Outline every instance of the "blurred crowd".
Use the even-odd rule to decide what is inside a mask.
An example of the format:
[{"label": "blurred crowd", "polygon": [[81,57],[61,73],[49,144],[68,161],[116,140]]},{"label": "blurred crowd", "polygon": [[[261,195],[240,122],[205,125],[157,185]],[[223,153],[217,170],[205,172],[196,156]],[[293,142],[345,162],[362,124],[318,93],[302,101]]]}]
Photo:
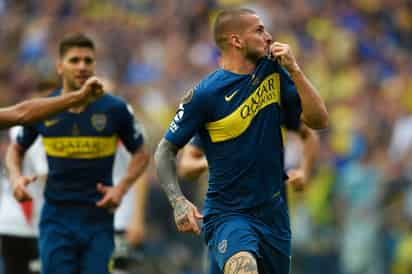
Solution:
[{"label": "blurred crowd", "polygon": [[[133,105],[137,117],[145,126],[152,148],[158,143],[184,93],[205,75],[217,68],[219,53],[214,45],[210,28],[217,11],[225,7],[246,7],[254,9],[261,17],[275,40],[289,43],[305,73],[317,87],[326,101],[330,116],[330,128],[320,133],[322,146],[316,170],[308,188],[303,193],[291,193],[290,200],[294,250],[292,274],[412,274],[412,77],[412,2],[408,0],[266,0],[255,1],[229,0],[26,0],[15,1],[0,0],[0,105],[4,106],[32,96],[40,83],[58,81],[55,69],[58,41],[69,32],[85,32],[97,42],[97,74],[107,79],[108,87]],[[154,273],[201,273],[203,243],[199,237],[177,234],[172,217],[172,211],[158,185],[152,163],[148,171],[150,190],[146,216],[148,225],[146,242],[140,264],[152,264]],[[201,202],[196,184],[183,184],[184,191]],[[298,151],[292,137],[289,146],[290,151]],[[290,165],[294,164],[294,157],[290,157]],[[8,138],[2,137],[2,142],[6,144]]]}]

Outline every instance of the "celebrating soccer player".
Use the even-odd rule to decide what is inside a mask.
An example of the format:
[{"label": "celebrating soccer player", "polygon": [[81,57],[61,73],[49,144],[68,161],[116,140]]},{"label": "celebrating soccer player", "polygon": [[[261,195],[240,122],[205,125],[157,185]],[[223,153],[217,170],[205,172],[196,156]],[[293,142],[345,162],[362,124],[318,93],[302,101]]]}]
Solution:
[{"label": "celebrating soccer player", "polygon": [[178,151],[195,135],[199,135],[209,166],[209,186],[205,201],[203,233],[208,246],[211,260],[211,273],[253,273],[278,274],[289,273],[291,240],[288,210],[282,194],[286,177],[283,165],[283,145],[281,127],[298,128],[301,122],[313,129],[327,128],[328,116],[325,104],[315,89],[304,75],[288,45],[273,41],[261,20],[254,11],[246,9],[222,11],[215,21],[214,32],[215,41],[221,52],[221,68],[207,76],[193,89],[188,92],[178,110],[165,136],[161,141],[155,155],[160,182],[169,199],[174,211],[175,222],[179,231],[201,233],[197,220],[203,217],[195,206],[184,197],[177,182],[175,158]]}]

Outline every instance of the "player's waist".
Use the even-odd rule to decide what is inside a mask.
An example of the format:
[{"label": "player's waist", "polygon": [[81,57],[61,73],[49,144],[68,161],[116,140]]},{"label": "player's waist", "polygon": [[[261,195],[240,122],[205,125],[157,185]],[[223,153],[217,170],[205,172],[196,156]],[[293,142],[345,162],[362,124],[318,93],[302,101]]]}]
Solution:
[{"label": "player's waist", "polygon": [[240,196],[234,199],[230,199],[227,197],[220,197],[208,194],[206,197],[204,205],[204,215],[217,215],[235,212],[236,213],[249,213],[269,207],[277,206],[283,199],[282,190],[275,190],[277,191],[268,192],[272,194],[264,195],[254,195]]},{"label": "player's waist", "polygon": [[95,225],[96,224],[100,224],[104,225],[108,227],[113,227],[113,223],[114,215],[105,208],[100,208],[95,205],[86,203],[82,203],[81,201],[74,201],[70,202],[62,200],[56,200],[47,198],[43,208],[41,217],[43,221],[49,219],[57,219],[66,221],[70,223],[74,222],[78,223]]}]

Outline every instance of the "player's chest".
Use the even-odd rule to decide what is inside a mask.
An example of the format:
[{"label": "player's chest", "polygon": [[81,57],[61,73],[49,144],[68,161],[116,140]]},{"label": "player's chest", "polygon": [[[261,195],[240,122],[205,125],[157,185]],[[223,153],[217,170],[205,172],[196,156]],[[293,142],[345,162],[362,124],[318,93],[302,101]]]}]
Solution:
[{"label": "player's chest", "polygon": [[235,118],[241,123],[245,120],[254,119],[259,112],[269,106],[276,107],[276,110],[280,103],[280,83],[279,74],[275,73],[263,75],[253,75],[239,83],[221,91],[215,98],[215,106],[210,117],[212,122],[230,116],[232,123]]},{"label": "player's chest", "polygon": [[88,112],[76,113],[66,112],[43,121],[39,126],[39,130],[42,135],[47,137],[62,136],[111,136],[116,132],[112,115],[106,111],[86,111]]}]

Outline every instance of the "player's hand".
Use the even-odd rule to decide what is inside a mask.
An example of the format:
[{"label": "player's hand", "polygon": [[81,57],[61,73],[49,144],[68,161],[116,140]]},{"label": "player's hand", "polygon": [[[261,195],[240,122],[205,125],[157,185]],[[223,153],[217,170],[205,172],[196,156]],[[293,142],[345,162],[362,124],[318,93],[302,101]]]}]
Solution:
[{"label": "player's hand", "polygon": [[192,232],[199,235],[201,231],[199,225],[197,221],[203,218],[202,214],[198,210],[196,206],[195,206],[184,197],[179,197],[176,201],[174,205],[174,215],[175,221],[178,231],[183,232]]},{"label": "player's hand", "polygon": [[79,91],[81,93],[82,97],[82,103],[88,103],[93,101],[100,97],[100,96],[104,94],[103,83],[98,77],[94,76],[87,79],[87,80]]},{"label": "player's hand", "polygon": [[299,67],[293,54],[288,44],[277,42],[275,42],[271,44],[270,49],[270,54],[273,58],[278,60],[279,64],[283,66],[291,73],[291,72],[299,70]]},{"label": "player's hand", "polygon": [[287,180],[287,184],[291,185],[294,191],[299,192],[303,190],[304,190],[305,186],[306,186],[307,180],[305,173],[303,169],[291,169],[293,170],[289,170],[287,174],[288,174],[289,179]]},{"label": "player's hand", "polygon": [[12,186],[13,194],[16,200],[20,202],[28,201],[32,200],[32,198],[28,191],[27,187],[30,183],[34,182],[37,178],[37,176],[29,176],[31,177],[25,176],[21,176],[12,181]]},{"label": "player's hand", "polygon": [[125,237],[129,243],[133,246],[137,246],[141,244],[143,242],[145,235],[145,225],[142,223],[138,223],[128,227],[126,231]]},{"label": "player's hand", "polygon": [[102,194],[103,194],[103,196],[100,200],[96,202],[96,207],[106,208],[111,212],[113,213],[120,204],[124,194],[123,190],[116,186],[108,186],[101,184],[103,183],[98,183],[97,186],[97,191]]}]

